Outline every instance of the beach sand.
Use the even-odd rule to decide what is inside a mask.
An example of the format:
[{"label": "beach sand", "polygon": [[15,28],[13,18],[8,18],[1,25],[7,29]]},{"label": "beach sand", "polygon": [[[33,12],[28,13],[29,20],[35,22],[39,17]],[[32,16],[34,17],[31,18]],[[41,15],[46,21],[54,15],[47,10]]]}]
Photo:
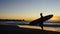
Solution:
[{"label": "beach sand", "polygon": [[13,25],[15,26],[9,25],[0,25],[0,34],[60,34],[60,32],[51,31],[45,30],[41,31],[43,30],[33,29],[25,28],[21,28],[17,26]]}]

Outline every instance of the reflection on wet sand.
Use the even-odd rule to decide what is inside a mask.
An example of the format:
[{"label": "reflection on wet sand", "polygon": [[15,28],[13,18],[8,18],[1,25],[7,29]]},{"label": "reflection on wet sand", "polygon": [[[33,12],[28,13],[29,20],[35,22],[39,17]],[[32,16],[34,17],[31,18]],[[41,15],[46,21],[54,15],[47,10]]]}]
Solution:
[{"label": "reflection on wet sand", "polygon": [[[38,26],[34,26],[26,25],[18,25],[18,27],[25,28],[37,29],[41,30],[40,29],[42,28]],[[54,31],[58,31],[54,28],[52,27],[44,27],[44,30]]]}]

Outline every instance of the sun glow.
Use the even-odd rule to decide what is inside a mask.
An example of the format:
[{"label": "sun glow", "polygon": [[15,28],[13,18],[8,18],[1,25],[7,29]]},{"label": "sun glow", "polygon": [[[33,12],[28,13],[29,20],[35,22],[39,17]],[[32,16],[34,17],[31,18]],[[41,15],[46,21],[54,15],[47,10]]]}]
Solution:
[{"label": "sun glow", "polygon": [[59,21],[60,19],[60,17],[59,16],[55,16],[53,17],[49,20],[55,21]]}]

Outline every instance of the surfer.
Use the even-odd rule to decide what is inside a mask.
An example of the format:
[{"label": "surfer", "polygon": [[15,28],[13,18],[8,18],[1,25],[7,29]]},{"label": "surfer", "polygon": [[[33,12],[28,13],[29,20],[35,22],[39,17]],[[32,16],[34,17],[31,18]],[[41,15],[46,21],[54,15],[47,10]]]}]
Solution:
[{"label": "surfer", "polygon": [[43,32],[43,22],[44,22],[53,17],[53,15],[51,15],[43,16],[41,12],[40,15],[41,17],[29,23],[31,24],[28,25],[37,25],[41,27],[41,28]]},{"label": "surfer", "polygon": [[42,13],[40,13],[41,19],[41,23],[40,21],[39,25],[42,29],[43,31],[43,17]]}]

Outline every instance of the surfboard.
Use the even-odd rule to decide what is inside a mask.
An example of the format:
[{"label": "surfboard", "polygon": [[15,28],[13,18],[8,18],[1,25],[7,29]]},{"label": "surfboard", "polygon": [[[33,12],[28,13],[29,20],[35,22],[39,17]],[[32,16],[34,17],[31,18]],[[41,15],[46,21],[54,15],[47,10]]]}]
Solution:
[{"label": "surfboard", "polygon": [[45,16],[41,18],[39,18],[31,22],[30,21],[30,25],[35,25],[42,22],[43,21],[44,23],[47,19],[48,20],[54,16],[52,15],[48,15],[46,16]]}]

